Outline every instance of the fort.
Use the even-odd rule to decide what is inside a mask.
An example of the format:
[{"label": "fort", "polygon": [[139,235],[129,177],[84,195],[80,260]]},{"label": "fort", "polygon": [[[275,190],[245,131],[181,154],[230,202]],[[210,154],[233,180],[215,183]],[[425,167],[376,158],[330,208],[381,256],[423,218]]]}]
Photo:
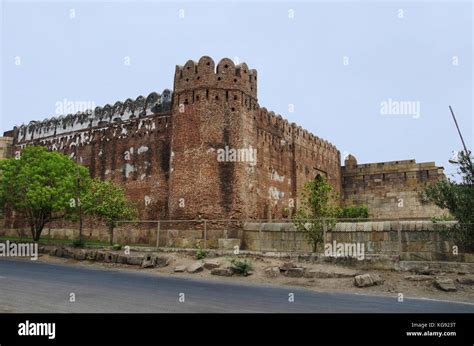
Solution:
[{"label": "fort", "polygon": [[[424,184],[444,178],[443,169],[433,162],[417,163],[413,160],[359,164],[354,156],[349,155],[342,166],[340,153],[336,146],[259,105],[257,97],[257,71],[244,64],[235,65],[232,60],[225,58],[216,64],[212,58],[203,55],[198,62],[190,60],[182,66],[176,66],[173,89],[125,100],[82,112],[31,122],[6,132],[0,142],[0,157],[17,156],[26,145],[40,145],[63,152],[89,168],[91,176],[111,180],[124,185],[128,196],[140,204],[140,220],[255,219],[276,220],[290,217],[299,204],[299,196],[305,183],[319,174],[326,176],[339,196],[341,205],[367,204],[371,218],[429,218],[443,213],[436,206],[420,201],[417,193]],[[256,160],[218,159],[218,153],[249,149],[255,150]]]}]

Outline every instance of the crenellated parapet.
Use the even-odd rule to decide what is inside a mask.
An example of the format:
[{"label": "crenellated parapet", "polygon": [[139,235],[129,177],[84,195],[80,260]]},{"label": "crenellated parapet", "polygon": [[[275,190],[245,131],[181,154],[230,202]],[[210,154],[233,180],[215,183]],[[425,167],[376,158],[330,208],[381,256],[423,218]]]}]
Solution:
[{"label": "crenellated parapet", "polygon": [[303,149],[323,153],[328,156],[338,155],[338,150],[336,146],[325,140],[318,137],[295,123],[289,123],[288,120],[277,114],[272,111],[268,111],[264,106],[258,109],[255,115],[255,120],[258,130],[267,132],[270,135],[277,137],[288,145],[295,145]]},{"label": "crenellated parapet", "polygon": [[235,65],[231,59],[225,58],[221,59],[217,65],[211,57],[203,56],[196,62],[192,60],[187,61],[184,66],[176,66],[174,82],[174,92],[178,93],[186,91],[205,88],[214,89],[238,90],[256,99],[257,97],[257,71],[254,69],[249,69],[246,63]]},{"label": "crenellated parapet", "polygon": [[91,128],[99,127],[130,120],[151,115],[170,111],[172,94],[171,90],[165,89],[161,95],[155,92],[150,93],[147,97],[140,96],[133,100],[129,98],[123,102],[119,101],[112,105],[108,104],[102,107],[98,107],[74,114],[63,115],[46,119],[42,121],[32,121],[28,124],[13,128],[15,143],[21,143],[43,138],[61,135],[67,133],[85,130]]}]

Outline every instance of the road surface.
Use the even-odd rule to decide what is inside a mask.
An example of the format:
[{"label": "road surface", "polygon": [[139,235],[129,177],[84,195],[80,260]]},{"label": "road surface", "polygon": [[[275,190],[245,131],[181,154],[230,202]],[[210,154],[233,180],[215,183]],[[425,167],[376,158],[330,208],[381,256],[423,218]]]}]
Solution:
[{"label": "road surface", "polygon": [[[35,261],[2,258],[0,262],[0,312],[46,313],[51,312],[64,313],[95,312],[99,313],[120,312],[139,312],[156,313],[179,312],[210,312],[214,313],[229,312],[261,312],[346,313],[387,312],[404,313],[453,313],[474,312],[474,304],[468,304],[430,300],[405,298],[404,302],[398,302],[397,297],[377,296],[358,294],[317,292],[299,288],[254,284],[221,282],[216,280],[207,280],[159,275],[129,270],[101,269],[72,265],[52,264]],[[294,293],[294,302],[289,302],[289,293]],[[180,295],[184,293],[184,302],[179,301]],[[75,295],[75,303],[69,300]]]}]

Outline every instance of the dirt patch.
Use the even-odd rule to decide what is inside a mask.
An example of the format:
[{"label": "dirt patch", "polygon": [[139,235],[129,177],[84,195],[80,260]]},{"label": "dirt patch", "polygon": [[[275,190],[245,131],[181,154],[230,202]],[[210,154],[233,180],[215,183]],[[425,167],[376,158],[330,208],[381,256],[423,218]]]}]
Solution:
[{"label": "dirt patch", "polygon": [[[159,255],[168,258],[168,265],[160,268],[148,268],[144,269],[133,265],[87,261],[79,261],[74,259],[51,256],[46,254],[41,255],[38,260],[42,262],[61,264],[72,264],[91,267],[112,268],[118,270],[136,270],[154,274],[196,278],[232,282],[239,282],[267,284],[284,286],[301,287],[315,291],[324,292],[347,292],[391,296],[398,299],[400,293],[406,298],[426,298],[474,303],[474,285],[461,284],[456,279],[465,275],[441,273],[444,277],[451,278],[456,284],[457,292],[447,292],[441,291],[435,287],[434,282],[436,275],[432,275],[422,280],[409,279],[412,273],[384,270],[357,270],[339,265],[329,264],[291,263],[275,258],[250,258],[252,265],[252,273],[248,276],[234,275],[230,277],[212,275],[210,268],[194,273],[183,271],[175,272],[176,267],[189,268],[199,262],[212,262],[212,268],[217,263],[222,269],[230,266],[230,257],[214,257],[198,261],[191,254],[179,252],[166,252]],[[360,288],[354,286],[354,280],[353,276],[368,272],[380,275],[384,281],[382,285]],[[301,277],[288,277],[283,270],[270,277],[265,270],[269,268],[277,268],[286,269],[287,266],[299,268],[304,268],[305,275]],[[144,255],[145,253],[133,251],[132,256]]]}]

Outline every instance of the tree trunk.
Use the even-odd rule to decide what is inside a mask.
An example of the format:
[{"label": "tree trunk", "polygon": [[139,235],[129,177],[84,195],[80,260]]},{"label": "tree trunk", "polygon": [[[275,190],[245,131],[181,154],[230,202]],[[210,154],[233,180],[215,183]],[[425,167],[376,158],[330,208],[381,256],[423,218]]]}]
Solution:
[{"label": "tree trunk", "polygon": [[109,225],[109,232],[110,236],[109,241],[110,246],[113,246],[113,235],[114,227],[113,225]]}]

